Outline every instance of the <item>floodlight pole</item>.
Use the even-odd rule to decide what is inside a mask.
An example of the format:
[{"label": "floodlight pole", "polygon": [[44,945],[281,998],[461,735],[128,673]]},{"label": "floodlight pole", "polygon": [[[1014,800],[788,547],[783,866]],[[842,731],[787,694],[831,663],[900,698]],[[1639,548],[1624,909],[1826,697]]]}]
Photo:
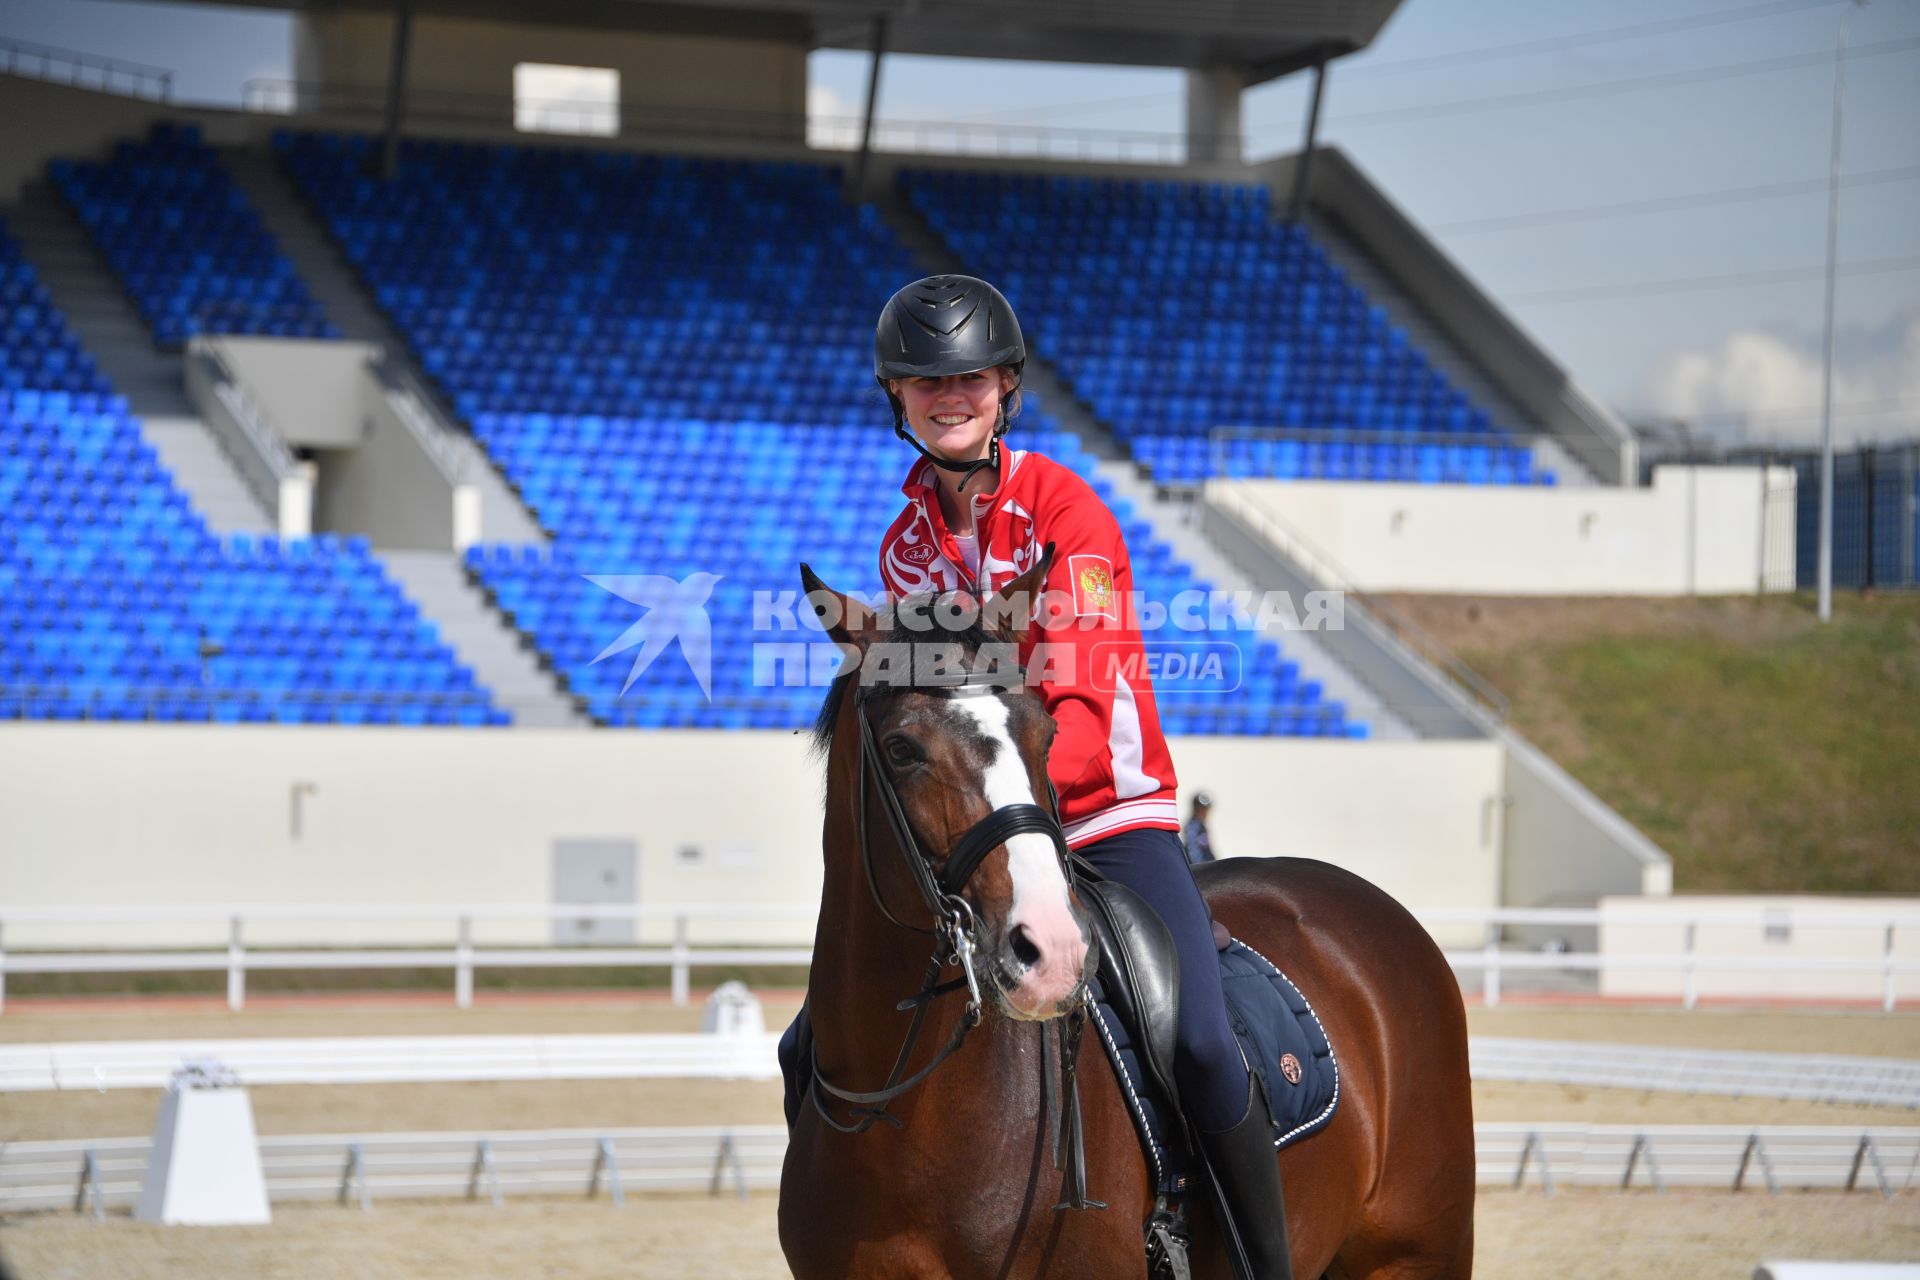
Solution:
[{"label": "floodlight pole", "polygon": [[854,172],[851,194],[856,200],[864,197],[877,107],[881,70],[887,34],[887,16],[883,12],[873,17],[872,57],[867,86],[861,144]]},{"label": "floodlight pole", "polygon": [[1288,220],[1295,223],[1305,223],[1312,165],[1321,113],[1327,61],[1323,58],[1314,64],[1314,80],[1303,145],[1296,171]]},{"label": "floodlight pole", "polygon": [[406,88],[407,67],[413,15],[413,0],[401,0],[395,7],[394,26],[381,153],[380,173],[383,178],[391,180],[397,172],[399,135]]},{"label": "floodlight pole", "polygon": [[1833,480],[1832,398],[1835,298],[1844,87],[1845,54],[1849,23],[1854,11],[1867,1],[1855,0],[1842,10],[1836,45],[1830,159],[1824,319],[1824,349],[1822,382],[1820,489],[1817,566],[1817,615],[1822,623],[1832,620]]}]

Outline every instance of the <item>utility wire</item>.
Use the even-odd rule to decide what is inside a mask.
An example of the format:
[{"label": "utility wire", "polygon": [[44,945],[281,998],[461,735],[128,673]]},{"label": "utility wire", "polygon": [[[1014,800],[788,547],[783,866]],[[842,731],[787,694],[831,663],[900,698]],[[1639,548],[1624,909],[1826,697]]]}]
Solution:
[{"label": "utility wire", "polygon": [[1560,36],[1340,68],[1341,79],[1426,70],[1445,66],[1460,65],[1567,50],[1763,18],[1812,9],[1831,7],[1837,0],[1775,0],[1777,2],[1690,16]]},{"label": "utility wire", "polygon": [[[1560,302],[1648,296],[1659,294],[1702,291],[1789,282],[1824,277],[1825,266],[1815,266],[1673,279],[1668,281],[1582,287],[1500,295],[1508,304]],[[1920,269],[1920,256],[1858,261],[1840,264],[1835,274],[1852,275],[1899,272]]]},{"label": "utility wire", "polygon": [[[1825,191],[1829,183],[1825,177],[1657,198],[1472,219],[1428,225],[1430,233],[1471,234],[1740,203]],[[1920,165],[1861,172],[1841,178],[1841,187],[1869,186],[1920,179]]]},{"label": "utility wire", "polygon": [[[1835,54],[1819,51],[1687,71],[1662,73],[1628,79],[1518,93],[1494,95],[1347,114],[1335,113],[1328,126],[1367,125],[1411,118],[1428,118],[1579,100],[1725,80],[1803,67],[1832,65]],[[1845,53],[1847,60],[1920,49],[1920,36],[1856,46]]]}]

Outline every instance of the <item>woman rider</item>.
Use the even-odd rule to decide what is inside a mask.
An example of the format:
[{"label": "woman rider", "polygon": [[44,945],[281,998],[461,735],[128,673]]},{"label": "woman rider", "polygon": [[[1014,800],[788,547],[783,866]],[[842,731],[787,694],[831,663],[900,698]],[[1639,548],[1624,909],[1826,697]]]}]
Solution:
[{"label": "woman rider", "polygon": [[1137,624],[1124,607],[1132,589],[1130,561],[1117,521],[1090,487],[1073,472],[1034,452],[1003,450],[1001,440],[1015,414],[1026,349],[1016,314],[996,287],[975,278],[953,275],[926,278],[899,290],[885,306],[876,330],[875,374],[894,411],[896,433],[921,455],[902,488],[908,502],[883,539],[879,563],[886,588],[896,596],[933,591],[991,592],[1034,564],[1050,542],[1056,549],[1045,592],[1070,608],[1042,611],[1040,641],[1071,652],[1071,671],[1045,663],[1040,690],[1058,729],[1047,761],[1069,846],[1107,878],[1131,888],[1159,911],[1173,935],[1180,961],[1180,1002],[1175,1072],[1189,1115],[1241,1240],[1235,1270],[1248,1280],[1291,1276],[1281,1194],[1267,1105],[1245,1068],[1227,1017],[1210,917],[1187,863],[1175,801],[1176,779],[1144,663],[1124,659],[1142,652]]}]

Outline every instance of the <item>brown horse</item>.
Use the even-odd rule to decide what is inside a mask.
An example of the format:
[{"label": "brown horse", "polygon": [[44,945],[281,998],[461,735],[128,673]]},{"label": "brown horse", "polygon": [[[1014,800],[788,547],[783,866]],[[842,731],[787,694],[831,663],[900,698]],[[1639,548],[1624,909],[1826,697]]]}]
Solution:
[{"label": "brown horse", "polygon": [[[802,1109],[783,1167],[778,1226],[787,1261],[798,1280],[856,1277],[1145,1277],[1142,1227],[1155,1202],[1153,1182],[1115,1076],[1097,1050],[1079,1059],[1088,1191],[1105,1209],[1055,1208],[1072,1195],[1056,1165],[1047,1075],[1059,1060],[1041,1045],[1075,998],[1086,951],[1083,917],[1056,859],[1051,880],[1035,867],[1036,826],[990,822],[1003,809],[1044,805],[1050,719],[1032,688],[865,687],[852,670],[829,693],[816,737],[826,751],[825,878],[808,996],[818,1077],[833,1089]],[[1458,987],[1438,948],[1407,911],[1371,884],[1328,864],[1296,859],[1236,859],[1201,867],[1198,878],[1218,921],[1285,969],[1314,1003],[1341,1064],[1339,1109],[1329,1126],[1280,1154],[1295,1276],[1366,1280],[1471,1275],[1474,1162],[1465,1019]],[[830,635],[871,672],[877,645],[926,644],[928,634],[881,621],[851,598],[825,593]],[[1194,1276],[1229,1277],[1204,1197],[1195,1196]],[[965,644],[967,672],[985,669],[984,650],[1015,637],[975,625],[931,638]],[[995,600],[1028,596],[1045,577],[1045,559]],[[969,925],[979,964],[942,965],[960,957],[959,926]],[[989,991],[970,1015],[969,981]],[[964,853],[961,884],[943,878]],[[807,571],[809,592],[826,591]]]}]

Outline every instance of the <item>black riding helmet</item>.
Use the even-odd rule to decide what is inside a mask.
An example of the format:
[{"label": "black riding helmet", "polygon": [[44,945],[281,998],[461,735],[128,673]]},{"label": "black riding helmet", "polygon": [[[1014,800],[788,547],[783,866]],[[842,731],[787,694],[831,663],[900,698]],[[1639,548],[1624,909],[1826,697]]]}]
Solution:
[{"label": "black riding helmet", "polygon": [[1024,338],[1015,312],[1000,291],[984,280],[962,275],[942,275],[923,278],[897,291],[886,303],[875,329],[875,377],[892,406],[896,434],[939,468],[964,473],[962,489],[978,470],[999,465],[999,440],[1010,424],[1003,396],[988,458],[968,464],[944,460],[925,448],[906,426],[903,402],[887,387],[888,380],[913,377],[940,377],[1006,366],[1014,370],[1016,389],[1026,358]]}]

